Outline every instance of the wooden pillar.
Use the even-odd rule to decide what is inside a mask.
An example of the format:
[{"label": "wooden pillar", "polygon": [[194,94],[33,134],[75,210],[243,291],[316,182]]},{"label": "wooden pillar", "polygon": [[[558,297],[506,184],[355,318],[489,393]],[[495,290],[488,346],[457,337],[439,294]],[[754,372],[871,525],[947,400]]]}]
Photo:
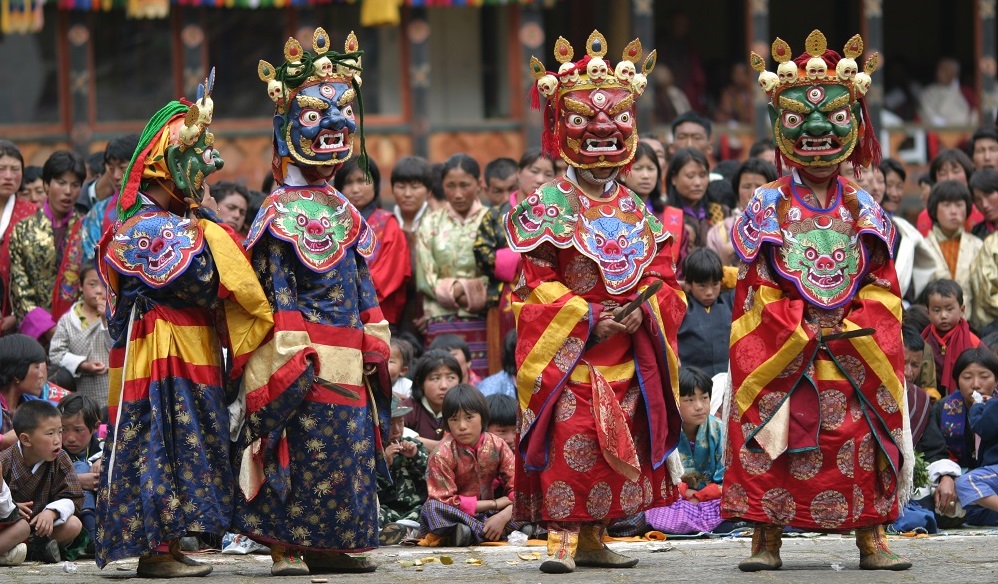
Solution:
[{"label": "wooden pillar", "polygon": [[[748,14],[746,21],[748,28],[746,36],[748,44],[745,60],[748,61],[748,51],[754,51],[769,63],[771,59],[771,42],[769,30],[769,0],[746,0],[746,10]],[[755,130],[757,139],[772,137],[766,93],[760,89],[754,92]]]},{"label": "wooden pillar", "polygon": [[66,58],[69,72],[69,106],[70,142],[73,149],[82,155],[88,154],[88,145],[92,136],[95,113],[95,82],[90,65],[92,58],[92,27],[91,14],[74,10],[67,15],[66,37],[69,45]]},{"label": "wooden pillar", "polygon": [[995,16],[996,0],[979,0],[976,5],[975,13],[976,35],[976,61],[979,65],[977,73],[977,83],[981,108],[981,127],[990,127],[996,124],[996,111],[998,111],[998,100],[996,78],[998,71],[998,47],[996,47],[996,21]]},{"label": "wooden pillar", "polygon": [[[651,0],[631,0],[631,25],[632,37],[640,39],[645,54],[650,53],[655,47],[654,22],[654,8]],[[655,124],[655,85],[650,79],[641,100],[637,100],[637,127],[640,133],[641,128],[652,128]],[[636,64],[639,71],[644,58]],[[612,55],[615,62],[618,55]]]},{"label": "wooden pillar", "polygon": [[[875,52],[880,53],[881,68],[873,74],[871,87],[866,96],[866,102],[874,130],[879,133],[882,129],[881,114],[883,108],[884,90],[884,71],[882,67],[884,57],[883,36],[883,17],[882,0],[863,0],[861,20],[863,29],[861,35],[864,41],[865,52],[861,60],[856,61],[861,71],[868,57]],[[847,39],[842,39],[830,44],[840,50],[836,45],[843,45]],[[889,151],[883,151],[883,158],[890,156]]]},{"label": "wooden pillar", "polygon": [[429,130],[430,68],[429,39],[431,32],[425,8],[421,7],[412,7],[406,33],[409,50],[409,61],[411,130],[413,154],[429,159]]},{"label": "wooden pillar", "polygon": [[[520,74],[523,80],[522,86],[530,90],[536,81],[531,73],[529,63],[532,56],[539,58],[542,62],[546,62],[548,56],[544,55],[545,43],[543,17],[540,6],[536,3],[531,3],[520,6],[520,18],[519,39],[521,46],[521,61],[518,65]],[[541,136],[543,128],[543,119],[541,110],[526,109],[524,117],[525,144],[527,149],[541,148]]]}]

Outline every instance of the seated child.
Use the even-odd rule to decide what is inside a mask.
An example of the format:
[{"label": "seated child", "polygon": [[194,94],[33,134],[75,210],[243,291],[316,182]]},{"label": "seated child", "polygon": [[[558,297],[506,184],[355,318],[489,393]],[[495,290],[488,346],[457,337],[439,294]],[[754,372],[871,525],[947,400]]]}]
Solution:
[{"label": "seated child", "polygon": [[0,478],[0,566],[16,566],[23,563],[27,554],[27,546],[26,542],[31,532],[31,528],[26,518],[22,516],[19,508],[15,503],[7,483]]},{"label": "seated child", "polygon": [[956,490],[961,504],[966,508],[971,505],[976,505],[991,511],[991,517],[998,517],[998,400],[992,395],[984,395],[975,391],[974,403],[971,407],[969,415],[970,426],[979,439],[978,461],[981,465],[956,479]]},{"label": "seated child", "polygon": [[62,437],[63,447],[71,460],[84,493],[84,500],[80,516],[83,525],[92,542],[96,542],[95,498],[100,472],[102,446],[96,433],[100,424],[100,409],[96,401],[87,396],[76,393],[58,403],[58,409],[62,417]]},{"label": "seated child", "polygon": [[514,397],[503,394],[486,395],[489,411],[489,422],[487,428],[488,432],[497,436],[504,440],[512,452],[516,452],[516,441],[519,407],[517,401]]},{"label": "seated child", "polygon": [[462,372],[461,382],[477,386],[482,379],[472,368],[472,354],[469,346],[466,340],[457,334],[443,334],[436,337],[430,345],[429,350],[441,350],[449,352],[458,362],[461,368]]},{"label": "seated child", "polygon": [[[924,360],[925,344],[919,331],[905,323],[902,327],[902,337],[904,345],[905,365],[904,371],[906,386],[909,419],[915,453],[920,453],[927,464],[927,473],[938,480],[942,478],[946,469],[960,473],[959,466],[949,460],[946,442],[938,424],[933,422],[930,397],[926,391],[918,385]],[[898,518],[892,525],[897,532],[908,532],[920,527],[931,533],[936,533],[938,529],[933,511],[934,503],[932,493],[933,483],[917,485],[911,499],[899,512]]]},{"label": "seated child", "polygon": [[428,499],[424,505],[420,518],[421,531],[425,534],[421,545],[440,546],[448,537],[453,546],[477,545],[483,541],[497,541],[519,527],[512,522],[512,502],[509,496],[494,498],[495,479],[500,477],[509,494],[514,490],[514,455],[504,440],[484,430],[489,426],[490,416],[487,401],[478,389],[468,384],[462,384],[448,391],[443,403],[443,414],[449,432],[430,456],[427,468]]},{"label": "seated child", "polygon": [[9,486],[13,499],[30,528],[33,536],[28,540],[27,559],[53,563],[61,561],[60,547],[64,549],[75,541],[83,526],[76,516],[83,502],[83,492],[69,456],[61,448],[62,419],[55,406],[42,399],[21,404],[14,413],[13,424],[19,443],[0,453],[0,465],[5,483]]},{"label": "seated child", "polygon": [[502,394],[516,399],[517,392],[516,387],[516,376],[517,370],[515,358],[515,354],[517,339],[516,331],[512,330],[504,337],[502,348],[502,370],[484,379],[476,385],[486,397],[496,394]]},{"label": "seated child", "polygon": [[721,261],[716,252],[707,248],[697,248],[690,252],[683,262],[683,271],[686,281],[684,288],[687,292],[687,312],[678,332],[678,348],[681,363],[701,369],[710,377],[728,370],[729,340],[732,315],[733,290],[720,291],[723,272]]},{"label": "seated child", "polygon": [[933,505],[939,527],[946,529],[956,527],[963,523],[974,525],[998,525],[998,513],[977,505],[961,506],[955,481],[966,472],[979,466],[978,436],[972,426],[970,413],[978,395],[992,397],[998,389],[998,357],[987,348],[979,347],[964,350],[957,358],[953,367],[953,379],[958,389],[935,404],[932,411],[933,423],[939,426],[947,446],[949,459],[946,467],[937,470],[930,466],[929,473],[931,481],[938,482],[934,494]]},{"label": "seated child", "polygon": [[403,404],[398,393],[392,399],[391,421],[388,444],[384,450],[385,458],[391,473],[391,482],[379,475],[378,483],[379,516],[381,528],[379,539],[381,545],[393,545],[399,543],[407,534],[406,527],[395,522],[404,521],[418,521],[422,506],[427,498],[426,473],[428,453],[424,446],[415,438],[404,437],[404,417],[413,409]]},{"label": "seated child", "polygon": [[96,269],[92,264],[81,270],[82,297],[72,308],[60,317],[52,339],[49,358],[52,364],[62,368],[74,377],[76,392],[94,399],[99,407],[106,406],[109,382],[107,365],[111,341],[104,318],[106,304],[104,287],[97,275]]},{"label": "seated child", "polygon": [[[941,397],[937,387],[936,366],[932,349],[923,343],[924,349],[918,375],[914,382],[925,391],[933,403]],[[926,307],[920,304],[913,304],[903,311],[902,326],[907,326],[918,332],[920,337],[922,331],[931,324]]]},{"label": "seated child", "polygon": [[669,506],[649,509],[645,513],[647,523],[655,529],[672,534],[685,534],[712,531],[721,524],[720,508],[721,486],[724,470],[724,457],[720,421],[709,413],[712,388],[711,378],[704,372],[696,368],[683,366],[679,372],[679,405],[684,436],[680,438],[678,448],[684,468],[683,482],[680,486],[682,498]]},{"label": "seated child", "polygon": [[445,419],[442,414],[444,399],[449,390],[459,384],[462,375],[460,365],[449,352],[438,350],[430,350],[414,365],[412,395],[405,403],[413,409],[404,418],[405,427],[413,430],[428,451],[432,452],[443,437]]},{"label": "seated child", "polygon": [[942,279],[929,283],[924,292],[929,315],[930,325],[922,331],[922,337],[933,352],[936,366],[937,388],[943,398],[957,390],[953,375],[953,366],[959,355],[968,348],[977,348],[980,344],[979,338],[970,330],[969,325],[964,316],[964,297],[962,287],[954,280]]},{"label": "seated child", "polygon": [[410,398],[411,394],[412,381],[407,378],[410,364],[413,358],[413,352],[411,344],[407,340],[392,336],[390,343],[390,347],[391,351],[388,366],[392,387],[393,394],[400,395],[402,399]]}]

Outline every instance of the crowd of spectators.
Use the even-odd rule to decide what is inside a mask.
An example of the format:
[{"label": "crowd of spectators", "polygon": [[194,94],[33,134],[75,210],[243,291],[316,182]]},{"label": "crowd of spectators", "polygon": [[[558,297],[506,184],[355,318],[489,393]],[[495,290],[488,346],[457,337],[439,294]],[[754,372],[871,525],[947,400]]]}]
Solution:
[{"label": "crowd of spectators", "polygon": [[[518,412],[512,287],[516,286],[518,255],[506,246],[504,214],[561,173],[560,163],[533,149],[516,160],[502,157],[482,163],[463,153],[436,164],[413,155],[398,160],[387,175],[394,205],[381,200],[382,174],[372,159],[367,174],[354,163],[339,170],[334,184],[371,224],[381,245],[369,269],[393,334],[389,364],[394,394],[391,435],[384,453],[395,480],[381,482],[382,543],[390,544],[414,537],[426,545],[469,544],[498,539],[515,530],[541,535],[540,527],[513,523],[509,496]],[[0,564],[31,558],[53,561],[92,552],[94,492],[100,469],[100,443],[107,421],[109,339],[106,320],[106,293],[94,262],[95,243],[114,224],[117,190],[138,137],[133,135],[112,139],[103,155],[87,164],[74,152],[55,151],[41,167],[26,167],[15,144],[0,139],[0,297],[3,306],[0,345],[0,465],[12,500],[0,490],[0,522],[23,520],[0,532]],[[919,507],[908,508],[902,520],[928,529],[961,524],[998,525],[998,514],[987,500],[972,500],[960,481],[987,479],[973,469],[993,465],[989,401],[998,379],[998,155],[998,129],[984,128],[974,134],[968,149],[940,151],[924,176],[908,177],[905,166],[890,158],[873,168],[841,168],[885,208],[897,228],[895,259],[905,306],[906,375],[914,438],[927,470]],[[726,381],[733,284],[739,262],[730,243],[731,221],[748,205],[755,189],[778,178],[773,144],[759,140],[745,161],[715,161],[711,121],[689,110],[672,120],[670,141],[643,136],[628,172],[616,179],[636,193],[675,236],[668,246],[688,301],[687,316],[678,333],[682,369],[679,397],[684,414],[686,487],[682,505],[629,518],[614,527],[619,534],[654,529],[675,533],[734,528],[721,522],[716,503],[723,488],[723,461],[717,419]],[[245,235],[264,195],[233,181],[210,185],[220,219]],[[734,89],[723,101],[728,119],[741,119],[750,104]],[[905,208],[907,187],[923,193],[918,208]],[[44,472],[49,491],[34,493]],[[479,457],[468,460],[467,447],[477,445]]]}]

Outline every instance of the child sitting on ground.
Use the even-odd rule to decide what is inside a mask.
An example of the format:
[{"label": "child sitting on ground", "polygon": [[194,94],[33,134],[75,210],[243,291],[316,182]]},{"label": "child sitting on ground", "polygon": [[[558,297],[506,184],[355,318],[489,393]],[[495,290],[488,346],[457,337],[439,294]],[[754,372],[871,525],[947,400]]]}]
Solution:
[{"label": "child sitting on ground", "polygon": [[956,489],[961,505],[965,508],[971,505],[976,505],[998,513],[998,400],[992,395],[986,395],[974,391],[974,404],[970,407],[969,420],[971,428],[980,440],[977,455],[979,466],[956,479]]},{"label": "child sitting on ground", "polygon": [[518,404],[515,398],[504,394],[493,394],[486,397],[489,409],[489,422],[487,428],[488,432],[497,436],[504,440],[512,452],[516,451],[515,443],[518,423]]},{"label": "child sitting on ground", "polygon": [[440,350],[430,350],[414,365],[412,395],[405,403],[413,409],[405,417],[405,427],[412,429],[429,452],[434,450],[443,436],[446,418],[442,414],[444,399],[449,390],[460,383],[462,372],[459,364],[450,353]]},{"label": "child sitting on ground", "polygon": [[684,288],[687,293],[688,306],[686,315],[678,331],[678,343],[680,362],[703,370],[710,377],[728,370],[729,340],[732,316],[733,290],[720,291],[723,272],[721,260],[717,253],[708,248],[696,248],[683,261],[683,271],[686,281]]},{"label": "child sitting on ground", "polygon": [[495,479],[500,477],[509,495],[514,491],[514,455],[504,440],[484,430],[490,423],[489,407],[485,398],[476,387],[462,383],[448,392],[443,403],[443,415],[449,432],[429,458],[427,472],[428,499],[423,508],[420,518],[421,531],[425,534],[421,545],[440,546],[448,539],[453,546],[477,545],[483,541],[497,541],[519,527],[512,522],[512,503],[510,495],[494,498]]},{"label": "child sitting on ground", "polygon": [[379,539],[381,545],[393,545],[399,543],[408,533],[407,526],[397,523],[398,521],[413,522],[418,521],[423,504],[427,498],[427,487],[425,477],[427,465],[428,453],[422,443],[415,438],[404,437],[404,417],[413,409],[403,404],[399,395],[395,394],[392,400],[391,421],[388,444],[384,451],[385,458],[391,473],[391,481],[379,476],[378,483],[379,517],[381,528]]},{"label": "child sitting on ground", "polygon": [[44,400],[35,400],[20,405],[14,414],[13,425],[18,438],[18,443],[0,453],[0,463],[4,482],[8,485],[22,517],[31,528],[32,537],[28,540],[27,560],[49,563],[61,562],[61,550],[70,546],[81,532],[83,523],[76,517],[85,498],[69,456],[61,447],[62,418],[55,406]]},{"label": "child sitting on ground", "polygon": [[646,520],[653,528],[669,534],[684,534],[713,531],[721,524],[720,507],[721,487],[724,471],[724,457],[720,421],[710,414],[712,379],[704,372],[696,368],[683,366],[679,372],[679,408],[682,419],[683,434],[680,438],[678,448],[684,469],[683,481],[680,485],[681,499],[669,506],[649,509],[645,512]]},{"label": "child sitting on ground", "polygon": [[412,347],[408,341],[393,336],[390,341],[390,358],[388,363],[388,367],[392,388],[393,394],[400,395],[403,400],[411,396],[412,381],[407,378],[409,368],[413,358],[413,352]]},{"label": "child sitting on ground", "polygon": [[922,331],[922,337],[933,352],[936,367],[937,385],[940,395],[944,397],[957,390],[952,374],[955,361],[964,350],[979,347],[980,339],[971,331],[968,323],[964,316],[964,297],[962,287],[955,280],[942,279],[929,283],[924,292],[928,309],[930,325]]},{"label": "child sitting on ground", "polygon": [[100,424],[100,409],[95,401],[89,397],[79,394],[74,394],[59,402],[58,409],[62,418],[62,437],[63,447],[70,458],[83,491],[84,498],[80,518],[91,542],[96,541],[95,495],[98,484],[100,472],[102,447],[96,432]]},{"label": "child sitting on ground", "polygon": [[95,266],[90,265],[81,270],[81,299],[59,319],[53,336],[49,355],[51,363],[64,369],[74,377],[76,393],[93,398],[99,407],[106,407],[109,383],[107,362],[108,363],[111,340],[104,317],[106,304],[105,289],[98,277]]},{"label": "child sitting on ground", "polygon": [[27,552],[27,546],[26,542],[31,532],[31,528],[26,518],[22,516],[19,508],[14,502],[10,489],[4,480],[0,479],[0,566],[17,566],[24,562]]}]

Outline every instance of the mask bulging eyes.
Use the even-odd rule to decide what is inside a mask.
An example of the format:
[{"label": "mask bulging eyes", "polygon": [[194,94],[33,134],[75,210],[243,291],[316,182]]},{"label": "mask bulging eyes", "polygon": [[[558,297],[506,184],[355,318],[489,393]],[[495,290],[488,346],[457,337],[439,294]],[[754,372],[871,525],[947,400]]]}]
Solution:
[{"label": "mask bulging eyes", "polygon": [[850,115],[848,109],[841,109],[836,111],[829,114],[828,119],[834,124],[838,125],[842,125],[847,124],[850,120]]},{"label": "mask bulging eyes", "polygon": [[616,116],[615,121],[622,124],[628,124],[631,120],[630,112],[626,112],[622,112]]},{"label": "mask bulging eyes", "polygon": [[800,125],[803,121],[803,117],[799,113],[788,112],[783,115],[783,122],[785,126],[790,128],[794,128]]},{"label": "mask bulging eyes", "polygon": [[354,113],[352,107],[353,106],[346,106],[342,111],[343,116],[347,118],[352,119],[354,118]]},{"label": "mask bulging eyes", "polygon": [[321,115],[318,111],[309,109],[310,110],[304,110],[299,116],[299,120],[303,125],[308,126],[313,126],[317,124],[321,119]]},{"label": "mask bulging eyes", "polygon": [[585,125],[586,121],[584,117],[578,114],[574,114],[568,117],[568,121],[569,125],[576,126],[581,126]]}]

